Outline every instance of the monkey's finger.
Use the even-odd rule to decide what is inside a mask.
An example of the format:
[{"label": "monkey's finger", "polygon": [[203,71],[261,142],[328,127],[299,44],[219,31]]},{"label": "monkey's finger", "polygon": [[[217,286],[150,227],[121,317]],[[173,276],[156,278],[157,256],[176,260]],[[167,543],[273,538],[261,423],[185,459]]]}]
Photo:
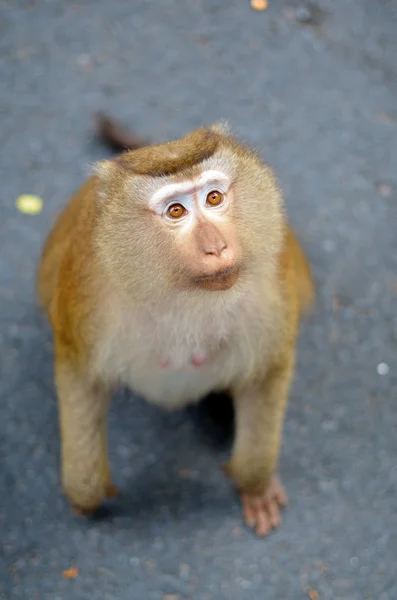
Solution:
[{"label": "monkey's finger", "polygon": [[256,531],[258,536],[263,537],[268,533],[271,528],[271,524],[269,520],[267,512],[261,506],[257,511],[256,515],[257,521],[257,527]]},{"label": "monkey's finger", "polygon": [[245,506],[243,511],[244,517],[244,519],[246,523],[249,528],[254,528],[256,524],[256,517],[255,512],[253,508],[249,506]]},{"label": "monkey's finger", "polygon": [[277,502],[274,498],[266,503],[266,507],[270,523],[273,528],[275,528],[279,526],[281,522],[281,517]]},{"label": "monkey's finger", "polygon": [[285,506],[288,504],[288,499],[285,491],[282,485],[279,481],[277,481],[274,487],[274,496],[277,500],[280,506]]},{"label": "monkey's finger", "polygon": [[252,506],[248,498],[244,496],[242,497],[243,511],[243,517],[245,522],[249,528],[253,528],[255,526],[256,522],[256,512],[255,510]]}]

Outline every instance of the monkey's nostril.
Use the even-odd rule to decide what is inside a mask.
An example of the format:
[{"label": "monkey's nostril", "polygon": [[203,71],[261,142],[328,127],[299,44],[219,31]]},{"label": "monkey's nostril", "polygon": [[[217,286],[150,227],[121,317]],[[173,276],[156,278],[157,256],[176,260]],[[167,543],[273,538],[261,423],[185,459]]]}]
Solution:
[{"label": "monkey's nostril", "polygon": [[221,243],[205,247],[204,249],[204,253],[208,255],[213,256],[220,257],[222,254],[224,250],[226,250],[227,246],[226,242],[221,242]]}]

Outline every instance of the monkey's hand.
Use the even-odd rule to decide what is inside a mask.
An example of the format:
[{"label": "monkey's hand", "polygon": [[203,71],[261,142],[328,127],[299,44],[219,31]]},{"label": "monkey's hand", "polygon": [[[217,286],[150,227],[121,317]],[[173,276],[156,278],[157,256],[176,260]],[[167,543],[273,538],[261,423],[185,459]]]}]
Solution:
[{"label": "monkey's hand", "polygon": [[253,496],[242,492],[241,497],[244,519],[248,527],[252,528],[256,528],[257,535],[262,537],[268,534],[270,530],[279,526],[281,521],[280,507],[287,505],[287,496],[283,487],[278,477],[273,475],[270,483],[263,494]]}]

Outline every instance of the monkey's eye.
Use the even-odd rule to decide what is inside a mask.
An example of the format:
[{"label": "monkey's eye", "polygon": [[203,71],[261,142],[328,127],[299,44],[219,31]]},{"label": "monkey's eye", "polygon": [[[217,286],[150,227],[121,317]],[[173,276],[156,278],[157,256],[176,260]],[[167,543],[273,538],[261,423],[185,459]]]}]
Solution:
[{"label": "monkey's eye", "polygon": [[224,199],[224,195],[220,192],[216,190],[212,190],[207,196],[206,199],[206,203],[212,206],[217,206],[222,203]]},{"label": "monkey's eye", "polygon": [[174,219],[178,219],[184,216],[187,212],[183,205],[177,203],[168,207],[167,212],[168,213],[166,213],[168,217]]}]

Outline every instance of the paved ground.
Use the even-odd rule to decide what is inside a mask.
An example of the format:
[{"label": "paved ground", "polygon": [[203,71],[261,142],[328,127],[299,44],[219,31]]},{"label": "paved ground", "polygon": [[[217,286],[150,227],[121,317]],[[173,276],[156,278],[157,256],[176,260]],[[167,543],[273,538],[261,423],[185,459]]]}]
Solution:
[{"label": "paved ground", "polygon": [[[253,12],[247,0],[182,2],[117,1],[1,0],[0,5],[0,131],[2,147],[0,201],[0,499],[0,598],[38,600],[137,600],[282,599],[395,600],[397,596],[397,356],[397,253],[396,230],[397,172],[397,8],[394,0],[321,0],[307,24],[303,7],[273,0],[266,12]],[[237,133],[256,146],[276,168],[284,189],[291,218],[312,260],[319,289],[318,310],[302,330],[299,363],[286,424],[281,472],[292,501],[281,530],[260,542],[241,526],[238,501],[218,467],[229,449],[228,422],[222,410],[211,411],[209,405],[170,416],[133,399],[127,392],[118,396],[111,410],[110,436],[116,480],[123,492],[107,519],[89,523],[77,521],[66,506],[58,485],[58,425],[52,378],[50,330],[36,309],[33,281],[40,246],[54,216],[69,194],[80,184],[91,162],[107,154],[92,136],[91,114],[95,109],[107,109],[154,140],[175,137],[200,124],[227,116]],[[22,193],[40,194],[45,208],[38,217],[18,213],[14,200]],[[76,580],[64,580],[62,570],[75,566],[80,570]]]}]

